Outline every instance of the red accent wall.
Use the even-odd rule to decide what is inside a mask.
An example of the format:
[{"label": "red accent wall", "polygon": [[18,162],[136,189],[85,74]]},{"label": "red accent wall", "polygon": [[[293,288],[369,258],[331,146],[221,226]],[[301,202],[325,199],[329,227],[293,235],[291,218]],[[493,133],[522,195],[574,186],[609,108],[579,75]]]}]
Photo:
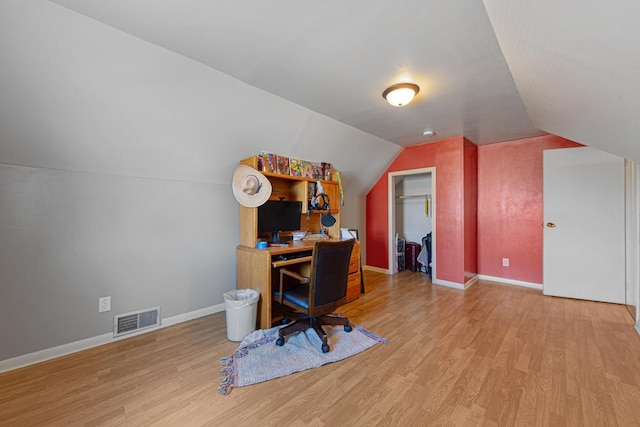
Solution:
[{"label": "red accent wall", "polygon": [[[485,275],[534,283],[542,284],[543,216],[543,150],[561,148],[578,147],[583,145],[552,135],[543,136],[487,145],[478,146],[478,178],[477,247],[478,273]],[[510,267],[502,267],[502,258],[510,258]]]},{"label": "red accent wall", "polygon": [[[392,163],[367,195],[366,214],[366,241],[367,265],[388,269],[388,173],[398,171],[432,167],[436,167],[436,271],[438,279],[464,284],[465,259],[466,255],[465,250],[464,202],[465,142],[464,138],[460,137],[405,148]],[[476,239],[471,236],[474,225],[469,224],[469,240]],[[469,162],[473,161],[473,148],[469,147]],[[472,190],[468,196],[471,201],[474,196]],[[470,267],[477,261],[469,261]],[[469,165],[468,169],[473,171],[473,166]],[[475,249],[469,251],[469,258]]]}]

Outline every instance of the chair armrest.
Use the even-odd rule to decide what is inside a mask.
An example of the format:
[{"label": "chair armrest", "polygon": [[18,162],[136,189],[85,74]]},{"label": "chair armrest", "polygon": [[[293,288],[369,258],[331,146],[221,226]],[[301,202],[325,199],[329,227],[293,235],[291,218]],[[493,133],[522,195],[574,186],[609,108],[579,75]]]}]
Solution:
[{"label": "chair armrest", "polygon": [[286,275],[294,278],[302,283],[307,283],[311,280],[309,278],[301,275],[296,272],[282,268],[280,271],[279,298],[278,296],[277,301],[278,303],[283,304],[284,296],[284,276]]},{"label": "chair armrest", "polygon": [[280,269],[281,277],[285,274],[298,280],[302,283],[307,283],[311,280],[308,277],[300,275],[299,273],[290,270],[284,269]]}]

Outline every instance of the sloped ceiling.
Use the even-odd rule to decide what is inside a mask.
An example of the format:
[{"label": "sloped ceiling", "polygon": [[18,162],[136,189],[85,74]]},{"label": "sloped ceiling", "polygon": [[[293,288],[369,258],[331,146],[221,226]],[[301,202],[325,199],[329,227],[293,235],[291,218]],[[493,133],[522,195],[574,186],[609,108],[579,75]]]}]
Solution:
[{"label": "sloped ceiling", "polygon": [[[550,0],[417,0],[394,2],[364,0],[309,2],[239,0],[232,2],[219,0],[205,1],[54,0],[60,4],[133,35],[196,60],[240,80],[395,144],[406,146],[461,135],[478,144],[517,139],[547,132],[640,161],[640,144],[635,141],[639,132],[640,76],[640,28],[636,21],[640,13],[640,3],[627,0],[573,2]],[[411,105],[400,109],[386,105],[380,94],[386,86],[406,79],[420,84],[421,92]],[[436,136],[428,139],[422,136],[424,129],[434,129]]]},{"label": "sloped ceiling", "polygon": [[522,99],[534,126],[554,134],[631,159],[640,160],[640,121],[637,116],[640,109],[640,26],[637,21],[640,16],[640,2],[624,0],[604,1],[589,0],[577,2],[565,0],[484,0],[489,17]]},{"label": "sloped ceiling", "polygon": [[[168,0],[54,0],[59,4],[127,33],[200,62],[249,84],[390,142],[403,146],[463,135],[478,144],[516,139],[543,133],[532,125],[515,85],[482,2],[478,0],[414,0],[398,2],[364,0],[308,2],[240,0],[236,1]],[[412,80],[422,88],[418,96],[409,106],[398,108],[388,105],[381,96],[384,89],[395,82]],[[435,130],[436,136],[429,139],[422,136],[426,128]]]},{"label": "sloped ceiling", "polygon": [[401,147],[248,84],[201,63],[121,31],[47,0],[14,1],[0,0],[0,91],[0,163],[37,168],[213,184],[232,199],[230,184],[233,171],[239,160],[263,150],[314,161],[330,161],[342,172],[347,196],[365,194]]}]

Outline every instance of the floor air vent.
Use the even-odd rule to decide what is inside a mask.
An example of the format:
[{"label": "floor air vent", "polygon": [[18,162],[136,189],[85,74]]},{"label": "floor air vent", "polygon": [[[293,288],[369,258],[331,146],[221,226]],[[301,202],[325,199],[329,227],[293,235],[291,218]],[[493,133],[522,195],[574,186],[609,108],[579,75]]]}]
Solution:
[{"label": "floor air vent", "polygon": [[114,316],[114,337],[139,331],[161,325],[160,324],[160,307]]}]

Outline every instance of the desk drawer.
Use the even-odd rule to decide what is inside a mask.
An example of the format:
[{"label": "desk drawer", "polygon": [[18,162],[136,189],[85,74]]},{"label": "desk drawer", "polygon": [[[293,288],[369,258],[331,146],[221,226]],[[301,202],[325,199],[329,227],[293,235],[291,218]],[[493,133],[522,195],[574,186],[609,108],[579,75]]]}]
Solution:
[{"label": "desk drawer", "polygon": [[349,270],[348,268],[349,273],[354,273],[359,272],[360,268],[360,260],[359,256],[352,256],[349,263]]},{"label": "desk drawer", "polygon": [[361,280],[359,269],[357,273],[349,274],[348,278],[347,289],[347,293],[346,298],[347,302],[354,300],[359,298],[361,286],[360,283],[360,278]]}]

